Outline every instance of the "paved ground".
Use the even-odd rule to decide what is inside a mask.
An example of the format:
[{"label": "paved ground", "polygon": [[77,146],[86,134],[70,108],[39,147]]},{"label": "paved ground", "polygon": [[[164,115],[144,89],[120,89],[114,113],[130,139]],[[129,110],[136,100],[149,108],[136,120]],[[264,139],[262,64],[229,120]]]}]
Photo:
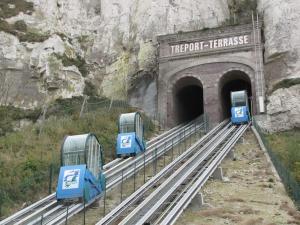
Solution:
[{"label": "paved ground", "polygon": [[283,186],[275,175],[263,152],[260,148],[253,133],[248,131],[245,136],[235,147],[235,160],[228,159],[223,162],[222,166],[225,178],[225,181],[215,180],[209,180],[203,189],[204,200],[207,204],[202,209],[189,207],[182,215],[176,223],[178,225],[221,225],[225,224],[236,225],[293,225],[300,224],[300,213],[296,211],[291,199],[287,195]]}]

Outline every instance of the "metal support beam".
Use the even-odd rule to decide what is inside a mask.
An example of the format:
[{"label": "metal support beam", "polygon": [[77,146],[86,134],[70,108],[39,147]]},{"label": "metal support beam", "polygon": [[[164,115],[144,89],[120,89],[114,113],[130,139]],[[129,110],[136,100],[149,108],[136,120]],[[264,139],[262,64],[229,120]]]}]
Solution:
[{"label": "metal support beam", "polygon": [[222,167],[220,167],[216,168],[216,169],[213,173],[211,177],[214,179],[221,180],[223,180],[223,172]]}]

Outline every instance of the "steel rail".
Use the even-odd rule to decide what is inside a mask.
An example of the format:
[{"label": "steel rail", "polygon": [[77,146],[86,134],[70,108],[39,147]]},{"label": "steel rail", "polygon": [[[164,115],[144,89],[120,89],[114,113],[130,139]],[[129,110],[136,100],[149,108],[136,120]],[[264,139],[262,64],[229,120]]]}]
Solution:
[{"label": "steel rail", "polygon": [[[45,208],[50,207],[52,207],[54,203],[57,203],[56,198],[55,200],[56,193],[52,193],[27,207],[4,219],[4,220],[0,221],[0,225],[19,224],[23,223],[24,219],[28,219],[30,216],[34,216],[39,212],[41,213]],[[152,145],[159,141],[163,140],[165,137],[177,130],[185,126],[184,124],[181,124],[163,133],[147,142],[147,145]],[[102,167],[106,171],[110,170],[113,168],[126,161],[121,158],[117,158]]]},{"label": "steel rail", "polygon": [[[56,193],[53,193],[40,200],[21,210],[7,218],[1,221],[0,220],[0,225],[6,225],[11,224],[11,223],[16,225],[18,224],[22,224],[27,219],[32,216],[36,216],[37,212],[41,213],[43,211],[47,208],[53,206],[53,204],[57,203],[56,198],[55,200]],[[118,158],[103,166],[103,169],[106,170],[112,167],[117,163],[123,159]]]},{"label": "steel rail", "polygon": [[[185,133],[186,134],[184,138],[186,138],[193,134],[192,133],[192,132],[185,132],[186,128],[190,129],[190,131],[192,131],[193,130],[189,128],[191,127],[197,128],[197,127],[193,123],[197,122],[200,120],[196,120],[191,123],[190,121],[190,123],[186,125],[179,129],[179,131],[175,132],[171,135],[171,137],[181,134],[183,128]],[[83,203],[79,203],[70,209],[69,208],[68,217],[69,218],[76,214],[84,209],[84,207]],[[66,215],[66,211],[58,216],[55,216],[52,221],[48,223],[46,223],[50,225],[55,224],[60,224],[65,221]],[[114,179],[112,185],[109,180],[107,186],[107,191],[108,191],[114,186],[115,186],[121,182],[122,180],[120,176],[121,174],[119,176],[115,181]],[[124,180],[130,176],[132,176],[135,172],[144,167],[136,167],[135,171],[132,169],[127,172],[123,178]],[[194,129],[194,133],[204,126],[202,122],[198,127],[199,129]],[[141,155],[133,159],[137,161],[143,159]],[[150,163],[154,158],[150,158],[145,165]],[[85,205],[87,207],[94,202],[91,202]],[[144,153],[147,153],[152,150],[148,150]],[[182,139],[179,140],[182,141]]]},{"label": "steel rail", "polygon": [[169,175],[176,167],[180,166],[183,161],[188,159],[197,149],[205,144],[209,141],[214,141],[210,139],[217,134],[217,132],[226,125],[227,121],[224,121],[214,128],[208,134],[204,136],[183,153],[156,175],[153,177],[146,183],[142,186],[135,192],[127,198],[96,224],[97,225],[106,225],[114,223],[123,214],[137,202],[146,195],[144,194],[149,191],[156,184]]},{"label": "steel rail", "polygon": [[176,194],[175,198],[171,199],[171,201],[168,201],[166,205],[168,206],[162,211],[164,212],[160,214],[159,218],[154,221],[153,224],[161,224],[161,222],[170,212],[173,208],[175,206],[176,206],[182,197],[190,188],[194,183],[198,181],[200,176],[205,172],[210,165],[215,163],[214,162],[215,158],[217,157],[221,150],[225,148],[226,144],[232,140],[234,138],[235,134],[239,132],[238,128],[226,141],[224,145],[220,149],[216,149],[212,155],[198,171],[195,171],[195,174],[194,174],[184,182],[186,182],[186,184],[182,186],[185,187],[180,190]]},{"label": "steel rail", "polygon": [[[144,157],[144,156],[140,155],[135,158],[133,159],[135,160],[130,161],[131,168],[129,170],[127,169],[129,165],[126,165],[127,172],[126,173],[122,173],[120,168],[119,171],[119,175],[114,179],[110,182],[108,178],[107,185],[106,191],[110,190],[115,186],[122,182],[122,174],[124,180],[128,178],[138,171],[143,168],[144,162],[145,162],[145,166],[152,162],[155,158],[152,153],[152,155],[150,153],[150,152],[155,150],[155,147],[153,150],[149,149],[148,148],[144,155],[151,155],[147,160],[147,161],[144,161]],[[194,123],[198,123],[203,121],[196,119],[176,131],[170,135],[167,136],[167,140],[169,141],[177,135],[181,135],[183,131],[185,135],[184,139],[196,132],[204,126],[204,122],[197,126],[196,127]],[[84,207],[82,203],[78,203],[71,209],[69,209],[68,218],[69,218],[76,214],[84,209]],[[66,216],[66,212],[59,216],[55,216],[52,221],[48,223],[49,225],[56,224],[60,224],[64,221]],[[160,147],[163,146],[163,150],[159,149],[159,155],[157,152],[157,157],[163,155],[166,151],[171,149],[171,146],[167,146],[159,145]],[[161,140],[158,142],[164,143],[166,142],[166,138]],[[183,140],[181,137],[178,142],[175,143],[181,143],[179,142]],[[135,163],[136,165],[135,169],[132,167]],[[86,206],[87,208],[92,202],[88,204]],[[109,178],[109,174],[105,174],[108,176]],[[115,173],[115,170],[112,171]],[[195,129],[190,129],[193,128]],[[173,143],[174,145],[174,140]]]},{"label": "steel rail", "polygon": [[126,224],[142,224],[146,223],[151,216],[157,211],[170,196],[173,193],[178,189],[182,183],[186,180],[187,176],[197,169],[202,162],[214,151],[217,146],[221,144],[226,137],[231,134],[235,127],[229,127],[227,126],[221,130],[218,136],[214,137],[209,143],[204,146],[188,160],[177,170],[161,185],[154,191],[119,224],[125,225]]},{"label": "steel rail", "polygon": [[[54,207],[58,204],[55,198],[55,193],[50,195],[26,208],[11,216],[0,222],[0,225],[9,224],[13,223],[14,224],[18,224],[18,221],[20,221],[19,224],[31,218],[34,220],[32,221],[41,221],[43,217],[48,215],[47,211],[42,216],[41,214],[47,209],[47,205],[44,206],[46,202],[50,202],[48,205],[48,209],[53,213],[53,208],[58,210],[63,207]],[[147,143],[152,147],[158,145],[154,142],[160,143],[164,141],[167,137],[174,136],[178,135],[182,130],[186,131],[186,129],[190,129],[195,121],[199,121],[201,119],[197,119],[185,125],[180,125],[158,136]],[[116,159],[109,163],[104,166],[104,169],[108,170],[113,171],[123,165],[126,166],[126,162],[130,162],[130,158],[126,160]],[[77,204],[71,207],[73,211],[70,211],[69,215],[73,215],[73,212],[77,212],[82,210],[82,204]],[[187,132],[185,138],[191,135],[192,132]],[[31,217],[39,216],[37,215],[41,215],[36,219]],[[138,167],[137,171],[140,169]],[[118,183],[113,184],[117,185]],[[110,174],[106,172],[106,174]],[[85,205],[88,206],[89,204]]]},{"label": "steel rail", "polygon": [[189,204],[212,174],[235,144],[243,134],[245,131],[249,126],[249,123],[248,125],[244,125],[239,127],[239,129],[235,132],[233,136],[222,149],[201,175],[201,176],[197,177],[196,182],[187,189],[182,196],[179,201],[178,200],[174,206],[174,207],[165,217],[159,224],[164,225],[169,225],[174,224],[183,211]]},{"label": "steel rail", "polygon": [[[165,154],[170,150],[171,150],[173,146],[178,144],[196,132],[200,129],[203,128],[204,124],[200,124],[200,125],[195,127],[192,124],[185,133],[184,138],[180,137],[180,132],[174,135],[169,136],[164,139],[154,146],[150,146],[145,153],[138,156],[133,160],[129,160],[128,163],[125,163],[119,166],[109,173],[105,173],[108,185],[107,186],[107,190],[110,190],[120,183],[125,176],[126,179],[134,175],[135,172],[141,169],[146,165],[150,163],[156,158],[158,158]],[[195,129],[191,131],[190,127],[194,127]]]}]

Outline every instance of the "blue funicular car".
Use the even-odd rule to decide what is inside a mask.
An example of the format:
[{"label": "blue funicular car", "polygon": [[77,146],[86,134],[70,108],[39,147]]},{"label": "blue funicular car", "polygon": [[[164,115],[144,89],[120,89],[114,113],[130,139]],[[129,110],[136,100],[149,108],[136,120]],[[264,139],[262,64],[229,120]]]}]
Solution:
[{"label": "blue funicular car", "polygon": [[141,116],[139,112],[136,112],[132,113],[120,114],[118,128],[119,130],[117,140],[117,157],[126,156],[134,156],[140,153],[145,151],[146,147],[146,145],[144,139],[144,130],[143,121]]},{"label": "blue funicular car", "polygon": [[248,96],[246,91],[244,90],[240,91],[231,92],[231,122],[234,124],[242,124],[250,122],[251,116],[250,118],[250,113],[248,101]]},{"label": "blue funicular car", "polygon": [[79,135],[67,136],[64,141],[61,150],[61,165],[56,194],[57,201],[81,201],[88,202],[103,193],[105,189],[105,178],[103,174],[103,157],[102,148],[97,138],[93,133]]}]

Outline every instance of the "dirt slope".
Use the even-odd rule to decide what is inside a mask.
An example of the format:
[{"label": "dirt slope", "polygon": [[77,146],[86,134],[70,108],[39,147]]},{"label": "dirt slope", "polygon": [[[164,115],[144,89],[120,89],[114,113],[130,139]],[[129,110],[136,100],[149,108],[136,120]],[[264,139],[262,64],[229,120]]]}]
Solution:
[{"label": "dirt slope", "polygon": [[224,181],[216,180],[209,180],[202,191],[206,203],[202,209],[188,207],[176,223],[178,225],[219,225],[228,224],[233,225],[237,224],[242,225],[284,225],[291,224],[293,225],[300,224],[300,213],[296,211],[291,199],[287,195],[281,182],[274,174],[270,165],[262,150],[261,150],[253,133],[248,131],[235,147],[235,159],[225,159],[222,165],[223,171],[225,177]]}]

